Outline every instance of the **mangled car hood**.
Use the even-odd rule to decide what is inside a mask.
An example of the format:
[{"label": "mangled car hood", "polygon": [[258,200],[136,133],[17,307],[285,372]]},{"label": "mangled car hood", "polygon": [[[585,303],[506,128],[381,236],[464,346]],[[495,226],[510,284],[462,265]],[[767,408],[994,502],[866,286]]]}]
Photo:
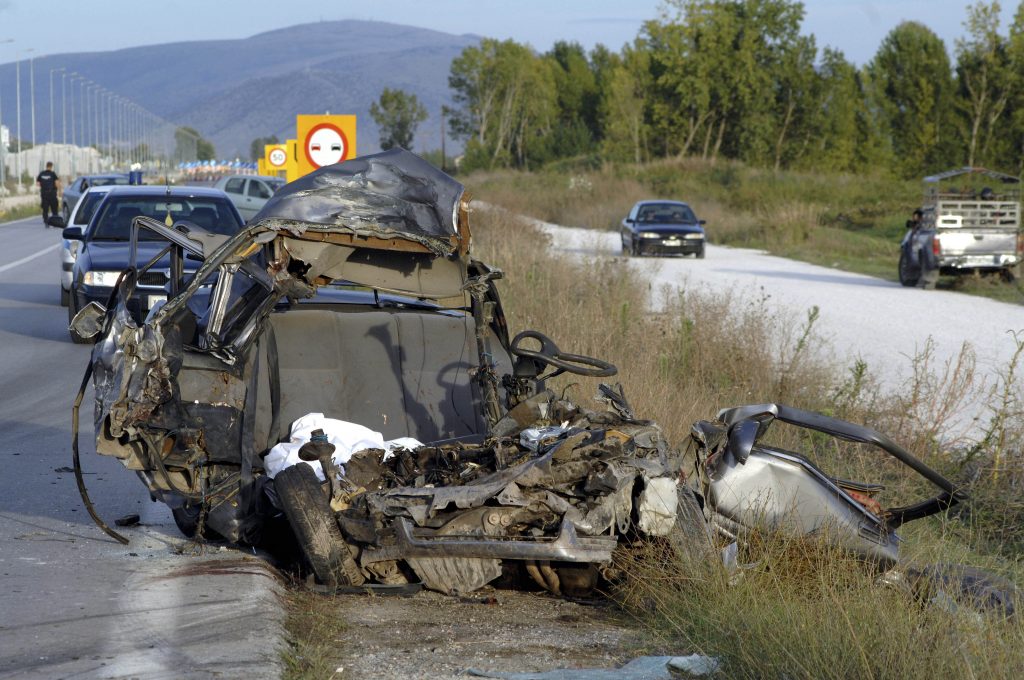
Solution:
[{"label": "mangled car hood", "polygon": [[354,234],[367,237],[404,239],[422,244],[437,254],[448,255],[454,250],[458,235],[458,213],[464,186],[416,155],[402,149],[394,149],[322,168],[283,187],[252,220],[251,224],[276,228],[340,227]]}]

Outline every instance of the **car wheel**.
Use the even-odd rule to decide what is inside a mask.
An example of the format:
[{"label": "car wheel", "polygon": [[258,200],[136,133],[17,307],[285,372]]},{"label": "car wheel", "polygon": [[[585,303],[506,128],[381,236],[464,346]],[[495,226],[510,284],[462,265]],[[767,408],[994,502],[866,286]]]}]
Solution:
[{"label": "car wheel", "polygon": [[702,243],[697,251],[696,250],[695,257],[698,259],[705,259],[705,244]]},{"label": "car wheel", "polygon": [[69,291],[61,286],[60,291],[60,302],[61,306],[68,307],[69,305],[70,294]]},{"label": "car wheel", "polygon": [[[918,286],[928,290],[933,290],[936,288],[940,274],[939,269],[932,269],[922,266],[919,275]],[[926,253],[922,250],[919,256],[919,262],[926,262]]]},{"label": "car wheel", "polygon": [[[188,538],[195,538],[197,534],[201,508],[197,506],[186,506],[176,508],[172,508],[172,514],[175,524],[184,536]],[[207,540],[224,540],[219,534],[205,525],[201,537]]]},{"label": "car wheel", "polygon": [[638,257],[642,256],[642,252],[640,246],[635,240],[631,240],[630,245],[630,255],[634,257]]},{"label": "car wheel", "polygon": [[300,463],[284,470],[277,474],[274,481],[278,498],[295,536],[312,570],[320,582],[333,586],[362,584],[365,580],[340,532],[327,498],[312,467],[304,463]]},{"label": "car wheel", "polygon": [[73,321],[79,310],[77,306],[77,297],[73,291],[69,291],[68,310],[68,314],[69,334],[72,340],[76,344],[87,344],[91,342],[90,338],[85,338],[69,328],[72,321]]},{"label": "car wheel", "polygon": [[67,204],[64,203],[62,211],[63,218],[66,226],[71,226],[69,225],[70,217],[70,210]]},{"label": "car wheel", "polygon": [[898,267],[899,279],[902,286],[907,287],[916,287],[921,275],[920,268],[915,266],[910,261],[905,250],[901,250]]}]

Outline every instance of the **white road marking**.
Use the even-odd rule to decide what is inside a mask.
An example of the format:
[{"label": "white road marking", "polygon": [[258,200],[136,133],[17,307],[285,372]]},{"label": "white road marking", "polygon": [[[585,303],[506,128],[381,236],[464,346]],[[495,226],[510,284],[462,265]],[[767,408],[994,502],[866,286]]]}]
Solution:
[{"label": "white road marking", "polygon": [[41,221],[38,217],[32,216],[9,221],[5,222],[0,222],[0,227],[10,226],[33,221]]},{"label": "white road marking", "polygon": [[60,242],[47,247],[41,250],[15,261],[2,266],[0,266],[0,273],[4,272],[29,262],[61,247]]}]

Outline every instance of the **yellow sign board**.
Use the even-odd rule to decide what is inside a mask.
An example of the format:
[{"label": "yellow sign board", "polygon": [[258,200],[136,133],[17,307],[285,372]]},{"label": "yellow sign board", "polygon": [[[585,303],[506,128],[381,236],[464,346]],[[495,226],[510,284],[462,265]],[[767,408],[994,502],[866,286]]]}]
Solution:
[{"label": "yellow sign board", "polygon": [[272,175],[285,170],[288,161],[286,144],[268,144],[264,146],[263,168],[269,172],[267,173]]},{"label": "yellow sign board", "polygon": [[296,119],[297,139],[296,159],[298,176],[302,176],[322,167],[344,161],[356,157],[356,115],[298,115]]},{"label": "yellow sign board", "polygon": [[285,175],[286,181],[290,183],[300,177],[298,166],[298,143],[296,139],[286,140],[284,145],[286,153]]},{"label": "yellow sign board", "polygon": [[266,167],[264,158],[260,158],[257,162],[257,171],[258,175],[262,176],[266,176],[269,174]]}]

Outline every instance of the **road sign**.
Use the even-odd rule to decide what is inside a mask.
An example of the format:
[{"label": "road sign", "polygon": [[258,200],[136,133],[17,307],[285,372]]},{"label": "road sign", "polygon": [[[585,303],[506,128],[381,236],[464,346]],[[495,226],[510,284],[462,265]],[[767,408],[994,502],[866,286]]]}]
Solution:
[{"label": "road sign", "polygon": [[304,175],[326,165],[331,165],[356,157],[356,117],[352,115],[298,115],[296,125],[299,148],[297,160],[299,176]]},{"label": "road sign", "polygon": [[265,146],[265,166],[273,172],[284,170],[287,163],[287,146],[284,144],[269,144]]}]

